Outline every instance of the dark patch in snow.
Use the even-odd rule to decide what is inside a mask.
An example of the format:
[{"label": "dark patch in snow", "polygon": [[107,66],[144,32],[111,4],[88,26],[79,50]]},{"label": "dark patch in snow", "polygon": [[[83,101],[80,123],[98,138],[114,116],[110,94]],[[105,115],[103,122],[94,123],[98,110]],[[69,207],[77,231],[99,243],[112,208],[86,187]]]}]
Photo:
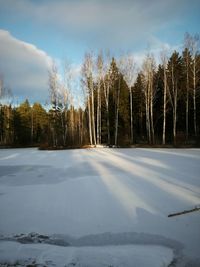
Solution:
[{"label": "dark patch in snow", "polygon": [[0,236],[0,241],[15,241],[24,244],[30,244],[35,243],[33,244],[39,243],[50,244],[59,246],[63,246],[65,247],[70,245],[67,241],[61,238],[57,237],[44,235],[32,232],[33,233],[25,234],[18,234],[13,236],[3,237],[5,236]]},{"label": "dark patch in snow", "polygon": [[0,263],[0,267],[47,267],[47,266],[51,267],[55,266],[52,262],[48,262],[50,261],[43,263],[45,264],[41,264],[37,263],[34,259],[30,259],[26,260],[18,260],[12,263],[4,262]]},{"label": "dark patch in snow", "polygon": [[155,235],[146,233],[141,233],[130,232],[126,233],[106,233],[95,235],[89,235],[78,238],[71,242],[73,246],[95,246],[116,245],[125,245],[129,244],[144,245],[158,245],[167,247],[177,251],[176,252],[182,251],[181,250],[183,249],[183,245],[179,242],[175,240],[167,238],[163,236],[159,235]]},{"label": "dark patch in snow", "polygon": [[21,170],[21,166],[19,169],[19,166],[0,166],[0,177],[7,176],[5,175],[14,176],[14,173],[19,171]]},{"label": "dark patch in snow", "polygon": [[[9,186],[39,185],[40,184],[56,184],[68,181],[70,179],[81,179],[86,177],[97,176],[98,174],[94,168],[87,162],[83,162],[78,165],[73,165],[69,167],[63,168],[57,168],[45,165],[22,165],[10,166],[6,165],[4,166],[0,166],[0,183]],[[27,178],[28,175],[28,180]]]},{"label": "dark patch in snow", "polygon": [[[53,245],[66,247],[71,246],[76,247],[95,246],[100,247],[98,246],[120,245],[156,245],[160,246],[167,247],[173,250],[174,256],[173,260],[167,267],[195,267],[200,266],[200,259],[189,259],[185,257],[182,253],[183,245],[177,241],[160,235],[156,235],[145,233],[128,232],[122,233],[106,233],[89,235],[78,238],[74,238],[66,235],[55,234],[50,236],[36,233],[33,232],[28,234],[19,234],[12,236],[7,236],[0,235],[0,241],[11,241],[18,242],[24,244],[38,244],[40,243]],[[8,263],[1,262],[0,267],[22,266],[23,267],[27,266],[32,267],[36,267],[53,266],[53,262],[45,262],[45,265],[41,265],[36,263],[32,258],[26,261],[17,262],[11,265]],[[71,261],[70,264],[64,266],[82,266],[76,261]]]},{"label": "dark patch in snow", "polygon": [[[36,233],[22,234],[7,237],[3,236],[0,236],[0,241],[13,241],[18,242],[24,244],[30,244],[34,243],[35,244],[40,243],[53,245],[66,247],[69,246],[77,247],[92,246],[98,246],[121,245],[156,245],[160,246],[167,247],[173,250],[174,254],[174,258],[172,262],[169,267],[180,266],[182,265],[177,265],[181,262],[182,258],[182,253],[183,245],[179,242],[175,240],[164,237],[164,236],[145,233],[128,232],[122,233],[112,233],[108,232],[108,233],[97,234],[89,235],[78,238],[74,238],[70,236],[66,235],[56,234],[49,236]],[[21,266],[27,266],[26,264]],[[46,266],[51,266],[50,264]]]},{"label": "dark patch in snow", "polygon": [[132,244],[139,245],[155,245],[164,246],[172,249],[177,252],[179,252],[183,249],[183,245],[177,241],[160,235],[156,235],[145,233],[128,232],[122,233],[112,233],[108,232],[106,233],[89,235],[78,238],[74,238],[66,235],[56,234],[49,236],[36,233],[22,234],[6,237],[2,235],[0,237],[0,241],[14,241],[25,244],[36,243],[42,243],[55,245],[62,246],[72,246],[76,247],[91,246],[97,246],[120,245],[128,245]]}]

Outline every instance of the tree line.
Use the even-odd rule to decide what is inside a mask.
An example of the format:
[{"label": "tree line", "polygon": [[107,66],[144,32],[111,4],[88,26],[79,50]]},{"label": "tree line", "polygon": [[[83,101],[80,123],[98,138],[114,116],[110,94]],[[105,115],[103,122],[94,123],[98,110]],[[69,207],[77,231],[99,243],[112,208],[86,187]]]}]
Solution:
[{"label": "tree line", "polygon": [[[84,145],[98,145],[105,144],[109,146],[128,146],[136,144],[164,145],[169,144],[177,145],[182,144],[198,144],[200,127],[200,101],[199,97],[200,87],[200,68],[199,35],[186,34],[184,40],[184,46],[181,53],[175,51],[169,55],[164,49],[160,54],[160,64],[156,65],[155,57],[150,53],[146,55],[139,71],[131,54],[123,55],[117,59],[101,52],[97,55],[91,52],[86,54],[82,66],[80,84],[84,94],[81,107],[74,104],[72,89],[73,78],[70,66],[66,63],[62,81],[59,77],[58,69],[54,63],[49,73],[49,85],[50,105],[48,109],[38,103],[30,105],[28,99],[17,107],[1,101],[0,106],[0,145],[39,145],[49,147],[80,147]],[[9,93],[4,87],[1,80],[0,92],[1,100],[8,97]]]}]

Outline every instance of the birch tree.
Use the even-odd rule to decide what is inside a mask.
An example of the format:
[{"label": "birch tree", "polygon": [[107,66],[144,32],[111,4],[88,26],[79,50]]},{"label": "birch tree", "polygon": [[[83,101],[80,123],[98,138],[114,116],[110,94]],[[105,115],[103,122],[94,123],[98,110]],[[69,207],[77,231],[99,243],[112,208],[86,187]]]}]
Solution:
[{"label": "birch tree", "polygon": [[2,127],[1,132],[1,141],[6,144],[11,144],[12,142],[13,137],[12,136],[12,129],[11,125],[12,119],[12,108],[13,96],[12,91],[10,88],[6,88],[4,84],[4,80],[2,76],[0,76],[0,114],[3,120],[1,127]]},{"label": "birch tree", "polygon": [[190,87],[191,89],[190,85],[191,61],[191,57],[188,47],[187,49],[187,44],[185,44],[186,47],[184,51],[183,52],[182,58],[183,62],[183,73],[185,80],[186,78],[185,85],[185,95],[186,93],[185,100],[186,105],[185,110],[186,108],[185,117],[185,121],[186,137],[186,141],[188,141],[189,127],[189,105]]},{"label": "birch tree", "polygon": [[154,142],[154,128],[153,109],[155,92],[153,86],[153,82],[155,67],[155,62],[153,56],[148,54],[145,59],[143,63],[143,69],[145,88],[145,97],[146,117],[146,126],[148,139],[149,143],[153,144]]},{"label": "birch tree", "polygon": [[178,52],[175,51],[170,58],[168,64],[168,69],[169,75],[168,79],[169,87],[168,86],[169,99],[172,107],[173,113],[173,135],[174,145],[176,145],[176,139],[177,129],[176,131],[177,125],[177,107],[178,97],[179,97],[178,93],[180,89],[180,81],[182,68],[181,65],[181,57],[180,57]]},{"label": "birch tree", "polygon": [[103,87],[103,91],[105,100],[106,108],[106,115],[107,133],[107,144],[110,145],[110,126],[109,109],[109,103],[110,89],[112,85],[111,73],[111,69],[109,67],[110,61],[110,57],[108,52],[107,57],[107,61],[105,62],[103,71],[104,71]]},{"label": "birch tree", "polygon": [[121,58],[119,66],[124,79],[129,89],[130,113],[130,120],[131,138],[131,143],[133,143],[133,103],[132,88],[134,84],[135,78],[135,65],[133,57],[131,54],[130,54],[123,57]]},{"label": "birch tree", "polygon": [[96,145],[96,137],[95,124],[94,105],[94,90],[93,71],[93,60],[92,55],[91,53],[87,53],[85,56],[84,62],[82,68],[82,78],[83,85],[86,90],[87,103],[88,111],[89,131],[89,137],[90,143],[92,146],[92,144]]},{"label": "birch tree", "polygon": [[58,69],[55,63],[53,63],[52,68],[49,72],[49,88],[50,96],[52,107],[52,117],[53,117],[51,130],[52,130],[53,141],[53,145],[56,146],[61,145],[65,146],[66,142],[67,126],[67,121],[66,114],[68,107],[68,97],[69,93],[68,88],[68,79],[70,75],[69,65],[67,70],[65,67],[64,73],[64,77],[62,81],[59,77]]},{"label": "birch tree", "polygon": [[198,55],[200,44],[200,36],[197,34],[193,36],[189,35],[191,34],[186,33],[185,38],[186,41],[192,56],[192,68],[193,92],[193,115],[194,133],[196,137],[197,135],[197,110],[196,106],[197,92],[197,85],[200,79],[200,69],[198,68],[199,64],[198,59],[199,58]]},{"label": "birch tree", "polygon": [[100,52],[97,58],[97,120],[96,118],[97,124],[97,144],[100,144],[101,142],[101,85],[104,78],[103,75],[103,56]]},{"label": "birch tree", "polygon": [[[64,72],[63,83],[61,89],[60,95],[61,99],[62,113],[62,115],[63,135],[64,143],[66,143],[66,139],[68,130],[68,125],[69,125],[72,144],[74,141],[74,130],[73,111],[74,113],[72,106],[73,108],[74,103],[73,102],[73,85],[72,87],[74,77],[73,72],[72,66],[69,60],[65,60],[64,65]],[[68,123],[67,119],[67,114],[68,110],[70,114],[70,119]]]},{"label": "birch tree", "polygon": [[164,76],[163,79],[164,89],[163,106],[163,125],[162,140],[162,144],[165,145],[166,141],[166,113],[167,97],[167,85],[168,87],[167,80],[167,64],[168,60],[167,58],[167,54],[166,50],[163,50],[161,53],[161,60],[163,67],[163,72]]},{"label": "birch tree", "polygon": [[52,107],[52,123],[50,127],[51,127],[52,136],[53,146],[55,146],[55,148],[58,144],[58,137],[56,131],[56,123],[58,107],[58,85],[59,87],[58,80],[58,70],[56,65],[55,62],[53,62],[51,70],[49,70],[49,88],[50,100]]},{"label": "birch tree", "polygon": [[116,95],[117,99],[116,100],[116,108],[115,123],[115,146],[117,146],[118,142],[118,133],[119,117],[119,106],[120,96],[121,78],[121,74],[119,74],[118,79],[118,83]]}]

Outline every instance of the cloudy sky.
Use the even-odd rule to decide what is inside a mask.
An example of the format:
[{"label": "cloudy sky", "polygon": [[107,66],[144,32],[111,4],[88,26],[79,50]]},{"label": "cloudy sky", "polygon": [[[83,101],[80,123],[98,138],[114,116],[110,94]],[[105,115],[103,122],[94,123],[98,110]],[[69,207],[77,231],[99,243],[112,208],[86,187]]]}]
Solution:
[{"label": "cloudy sky", "polygon": [[136,60],[140,60],[149,48],[156,53],[164,46],[171,48],[180,48],[186,31],[192,34],[199,33],[200,19],[199,13],[200,7],[200,0],[164,0],[0,0],[0,77],[3,77],[5,85],[11,88],[15,97],[19,101],[28,98],[32,101],[44,101],[48,99],[48,69],[51,65],[53,59],[59,62],[66,58],[74,63],[76,70],[81,63],[85,52],[89,50],[97,51],[99,49],[110,49],[116,56],[123,52],[132,52],[135,56]]}]

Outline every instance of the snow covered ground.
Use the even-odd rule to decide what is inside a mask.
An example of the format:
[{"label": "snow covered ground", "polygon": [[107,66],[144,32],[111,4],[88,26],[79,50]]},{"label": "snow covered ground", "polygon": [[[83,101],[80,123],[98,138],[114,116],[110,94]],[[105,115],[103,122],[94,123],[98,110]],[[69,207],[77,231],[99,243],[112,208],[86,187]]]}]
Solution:
[{"label": "snow covered ground", "polygon": [[0,149],[0,266],[58,266],[138,266],[147,267],[182,266],[200,266],[200,212],[189,213],[184,215],[168,218],[168,214],[190,209],[200,204],[200,149],[118,149],[99,148],[95,149],[52,151],[39,151],[35,149]]}]

